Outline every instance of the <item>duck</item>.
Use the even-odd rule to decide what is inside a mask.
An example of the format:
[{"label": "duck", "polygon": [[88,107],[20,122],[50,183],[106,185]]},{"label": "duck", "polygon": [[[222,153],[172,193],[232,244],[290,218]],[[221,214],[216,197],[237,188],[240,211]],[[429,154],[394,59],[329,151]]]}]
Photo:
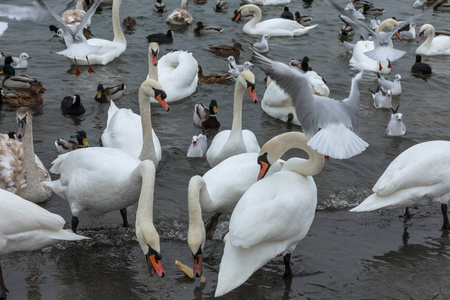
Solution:
[{"label": "duck", "polygon": [[[256,183],[260,167],[257,161],[260,153],[254,152],[235,155],[228,158],[206,172],[203,176],[195,175],[190,179],[188,187],[188,200],[189,206],[199,207],[200,212],[211,215],[205,223],[204,229],[206,234],[199,236],[193,231],[193,235],[189,234],[194,240],[194,235],[197,235],[197,241],[201,240],[203,245],[206,240],[212,240],[221,214],[227,215],[231,215],[237,203],[241,197],[252,184]],[[276,172],[280,171],[285,163],[283,159],[279,159],[274,161],[266,175],[268,176]],[[272,149],[277,147],[278,142],[281,142],[280,137],[276,136],[268,141],[263,147]],[[199,248],[199,244],[192,248],[189,236],[188,242],[193,253],[195,256]],[[200,219],[194,220],[190,217],[191,224],[200,222]],[[194,227],[200,228],[203,223]],[[188,213],[191,215],[191,208]]]},{"label": "duck", "polygon": [[[62,240],[71,241],[78,241],[90,238],[84,236],[78,235],[63,229],[65,225],[65,220],[60,215],[52,213],[38,205],[8,191],[0,189],[0,205],[2,208],[0,211],[0,245],[3,245],[0,249],[0,255],[4,255],[15,252],[30,251],[36,250]],[[0,298],[5,299],[8,291],[5,285],[1,267],[0,265]]]},{"label": "duck", "polygon": [[440,203],[444,222],[442,228],[444,231],[450,229],[450,224],[447,212],[450,190],[449,180],[445,180],[450,177],[450,142],[442,140],[434,140],[417,144],[407,149],[398,155],[389,165],[384,172],[379,178],[372,189],[373,193],[358,205],[350,210],[352,212],[364,212],[383,209],[405,208],[411,206],[418,206],[429,205],[436,202]]},{"label": "duck", "polygon": [[[86,13],[84,14],[80,23],[77,27],[68,25],[61,17],[52,10],[46,6],[42,0],[36,0],[36,2],[54,18],[58,23],[60,27],[58,30],[56,35],[64,38],[66,49],[55,53],[65,56],[76,68],[75,76],[79,76],[81,72],[78,68],[78,64],[83,64],[89,66],[88,70],[89,74],[94,72],[87,56],[93,54],[102,48],[98,45],[93,45],[87,42],[87,40],[83,33],[85,26],[90,20],[96,9],[99,5],[101,1],[96,1]],[[81,62],[82,56],[84,60],[84,63]],[[88,41],[94,40],[93,38]]]},{"label": "duck", "polygon": [[[295,67],[289,67],[282,63],[273,61],[266,57],[257,53],[253,53],[261,69],[289,94],[295,106],[297,117],[301,124],[303,132],[311,140],[307,143],[311,148],[327,156],[338,159],[346,159],[354,156],[360,153],[366,149],[368,144],[357,135],[359,119],[360,95],[358,84],[362,77],[362,71],[355,75],[352,79],[349,96],[345,99],[341,101],[326,97],[317,96],[313,94],[308,80],[302,71]],[[337,134],[340,139],[335,139]]]},{"label": "duck", "polygon": [[386,129],[386,134],[389,136],[401,136],[405,135],[406,131],[406,127],[402,120],[403,115],[401,114],[403,113],[398,112],[399,106],[399,104],[395,110],[391,107],[392,114],[391,115],[390,120]]},{"label": "duck", "polygon": [[29,59],[33,58],[26,53],[22,53],[18,56],[20,57],[13,57],[13,63],[10,64],[16,69],[23,69],[28,67],[28,59]]},{"label": "duck", "polygon": [[294,20],[298,23],[304,26],[310,26],[312,19],[312,17],[308,16],[302,16],[299,11],[296,11],[294,14]]},{"label": "duck", "polygon": [[447,0],[446,0],[441,1],[440,3],[435,6],[434,5],[434,10],[437,11],[439,11],[450,12],[450,2],[449,4]]},{"label": "duck", "polygon": [[[159,243],[154,239],[146,239],[147,245],[141,244],[141,236],[148,237],[144,232],[155,229],[151,225],[152,215],[147,215],[142,219],[147,219],[147,222],[139,222],[143,202],[147,202],[145,206],[149,208],[153,206],[155,171],[156,166],[153,162],[148,143],[147,138],[143,138],[145,142],[141,147],[142,155],[140,159],[122,150],[105,145],[104,136],[102,136],[102,142],[105,147],[90,147],[78,149],[58,156],[52,163],[50,172],[60,175],[59,179],[46,183],[54,192],[69,203],[72,215],[71,225],[72,231],[76,233],[79,222],[78,216],[82,212],[92,215],[100,215],[113,211],[120,210],[124,227],[128,227],[126,207],[138,202],[136,234],[142,248],[145,253],[159,254]],[[144,80],[139,89],[139,100],[141,107],[143,126],[140,135],[146,135],[149,128],[145,126],[150,117],[150,97],[158,98],[164,103],[163,92],[159,83],[153,80]],[[115,122],[113,115],[108,125]],[[126,136],[128,142],[132,142],[130,135]],[[127,126],[126,131],[134,130]],[[78,174],[83,174],[82,178]]]},{"label": "duck", "polygon": [[216,100],[212,99],[209,105],[209,108],[205,106],[201,103],[196,104],[194,108],[193,123],[195,126],[206,129],[211,128],[220,128],[220,123],[217,118],[217,111],[218,105]]},{"label": "duck", "polygon": [[386,79],[378,73],[377,74],[377,79],[379,84],[381,88],[385,93],[389,90],[391,90],[392,94],[392,96],[400,95],[402,91],[401,86],[401,84],[402,78],[400,74],[396,74],[394,78],[394,82]]},{"label": "duck", "polygon": [[[75,57],[78,65],[105,65],[111,62],[122,54],[126,50],[127,46],[127,42],[124,35],[120,25],[120,21],[119,12],[122,0],[114,0],[112,7],[112,22],[114,35],[114,39],[112,41],[104,39],[96,38],[92,38],[87,40],[87,44],[98,49],[92,53],[88,54],[89,58],[87,60],[87,57],[68,54],[64,56],[73,64],[75,64]],[[96,1],[90,9],[96,5]]]},{"label": "duck", "polygon": [[52,195],[52,190],[43,184],[51,180],[49,173],[39,158],[34,152],[32,122],[32,116],[30,108],[24,107],[17,108],[16,117],[18,125],[18,129],[16,133],[17,139],[11,139],[7,134],[0,134],[0,143],[2,151],[0,155],[1,168],[10,171],[0,173],[0,188],[6,190],[35,203],[42,203],[48,200]]},{"label": "duck", "polygon": [[232,17],[232,21],[237,22],[243,21],[241,22],[246,22],[254,18],[255,14],[256,13],[250,12],[245,13],[241,12],[238,12],[238,10],[235,10],[233,13]]},{"label": "duck", "polygon": [[95,97],[94,98],[95,100],[101,103],[107,103],[110,101],[114,101],[123,98],[124,90],[126,89],[126,85],[123,83],[115,85],[104,88],[103,84],[98,84],[97,89],[97,93]]},{"label": "duck", "polygon": [[208,48],[210,51],[219,56],[225,57],[232,56],[238,58],[240,55],[240,51],[244,51],[244,50],[241,43],[235,42],[232,46],[223,44],[217,45],[209,45]]},{"label": "duck", "polygon": [[253,103],[257,103],[257,98],[255,88],[255,75],[250,71],[242,71],[239,75],[236,81],[234,94],[233,117],[233,121],[231,130],[224,130],[216,134],[209,147],[206,154],[207,161],[212,168],[228,157],[238,154],[248,152],[259,152],[260,147],[254,133],[249,130],[242,130],[242,103],[245,91],[247,90]]},{"label": "duck", "polygon": [[378,88],[376,93],[372,95],[374,101],[373,104],[375,108],[391,108],[392,100],[392,92],[391,90],[387,90],[386,94],[384,96],[383,90],[380,88]]},{"label": "duck", "polygon": [[89,145],[87,141],[87,135],[85,131],[77,131],[76,141],[68,139],[60,138],[59,138],[55,141],[55,145],[58,155],[62,154],[81,148],[89,147]]},{"label": "duck", "polygon": [[217,12],[221,12],[229,7],[229,4],[227,0],[216,0],[215,4],[214,5],[214,11]]},{"label": "duck", "polygon": [[417,41],[418,43],[422,40],[425,35],[428,38],[416,49],[415,53],[421,55],[429,56],[442,55],[450,55],[450,36],[445,35],[441,35],[435,36],[435,30],[432,24],[425,24],[420,27],[419,33],[419,37]]},{"label": "duck", "polygon": [[4,74],[4,78],[2,82],[2,86],[6,88],[18,90],[31,90],[32,85],[37,85],[42,86],[42,83],[35,78],[29,76],[24,74],[22,75],[15,75],[15,69],[11,66],[12,61],[12,57],[9,56],[5,58],[4,66],[0,72],[0,74]]},{"label": "duck", "polygon": [[207,2],[207,0],[194,0],[195,5],[196,4],[201,4],[199,5],[203,4],[206,4]]},{"label": "duck", "polygon": [[65,96],[61,102],[61,109],[65,115],[80,115],[85,113],[85,109],[82,103],[81,104],[81,99],[79,95],[77,94],[72,95],[74,96]]},{"label": "duck", "polygon": [[289,7],[284,7],[283,12],[280,17],[283,18],[290,20],[294,20],[294,15],[289,11]]},{"label": "duck", "polygon": [[224,83],[228,81],[229,79],[233,78],[233,75],[228,73],[226,74],[214,74],[204,75],[203,72],[201,65],[199,65],[198,68],[198,79],[200,83]]},{"label": "duck", "polygon": [[[177,101],[184,100],[195,92],[197,88],[199,79],[198,74],[198,63],[191,52],[180,50],[170,52],[158,59],[159,53],[159,45],[156,43],[150,43],[148,55],[149,57],[149,73],[146,77],[156,80],[161,84],[167,95],[166,101],[170,103]],[[152,98],[151,102],[156,102],[156,100]]]},{"label": "duck", "polygon": [[205,154],[207,150],[207,139],[205,134],[204,133],[202,134],[196,135],[192,137],[192,140],[189,147],[188,148],[187,153],[187,157],[203,157]]},{"label": "duck", "polygon": [[101,137],[101,142],[104,147],[110,147],[115,148],[132,156],[141,160],[150,159],[157,166],[162,157],[162,152],[159,140],[152,127],[151,116],[151,108],[150,104],[145,97],[149,95],[148,99],[150,102],[150,96],[157,100],[167,112],[171,109],[165,100],[166,94],[161,85],[156,81],[152,79],[144,81],[139,90],[139,107],[140,115],[133,113],[131,109],[123,108],[119,109],[112,100],[108,111],[108,115],[106,127]]},{"label": "duck", "polygon": [[43,104],[43,100],[41,94],[47,91],[41,85],[37,84],[32,84],[30,87],[30,93],[18,92],[5,93],[3,96],[3,102],[11,106],[16,108],[24,106],[28,107],[32,107],[39,106]]},{"label": "duck", "polygon": [[167,19],[167,23],[169,23],[175,25],[191,25],[193,21],[193,17],[189,11],[188,10],[188,0],[182,0],[181,3],[181,8],[173,10],[168,16]]},{"label": "duck", "polygon": [[[228,293],[241,285],[256,271],[278,255],[282,255],[285,267],[284,276],[292,278],[294,275],[290,265],[290,258],[297,245],[305,238],[313,222],[317,205],[317,189],[313,177],[321,171],[324,165],[324,156],[316,151],[312,150],[307,144],[309,139],[303,134],[299,132],[287,132],[280,137],[283,141],[278,143],[273,149],[261,148],[258,159],[260,165],[259,180],[248,188],[237,203],[230,217],[229,230],[224,239],[225,245],[219,271],[215,297],[219,297]],[[265,175],[266,170],[287,151],[293,147],[304,151],[309,155],[309,159],[294,157],[287,160],[281,170],[270,175]]]},{"label": "duck", "polygon": [[137,25],[137,23],[136,19],[133,18],[129,16],[122,20],[122,25],[128,29],[132,28]]},{"label": "duck", "polygon": [[156,4],[155,2],[153,9],[155,12],[162,13],[167,11],[166,4],[161,1],[163,0],[156,0]]},{"label": "duck", "polygon": [[353,27],[342,18],[341,17],[341,15],[338,15],[344,23],[341,27],[339,32],[339,36],[343,38],[352,37],[355,35],[355,31]]},{"label": "duck", "polygon": [[203,35],[211,33],[219,33],[223,32],[223,29],[221,28],[208,25],[205,25],[201,22],[197,22],[194,28],[194,33],[197,35]]},{"label": "duck", "polygon": [[243,28],[243,32],[248,34],[255,35],[259,35],[268,34],[273,37],[276,36],[299,36],[308,33],[311,29],[315,28],[318,24],[310,26],[304,26],[294,21],[278,18],[271,19],[260,22],[262,17],[261,9],[257,6],[253,4],[247,4],[240,7],[236,19],[239,19],[240,15],[248,13],[255,13],[255,17],[250,20],[245,24]]},{"label": "duck", "polygon": [[168,30],[167,33],[161,33],[151,34],[146,37],[148,42],[151,43],[151,42],[155,42],[159,44],[168,44],[173,43],[173,32],[172,30]]},{"label": "duck", "polygon": [[416,37],[416,33],[415,29],[417,25],[415,25],[417,24],[413,22],[409,24],[409,26],[403,28],[406,30],[400,30],[399,32],[402,39],[406,40],[411,39],[415,39]]},{"label": "duck", "polygon": [[[297,65],[305,74],[310,84],[313,93],[318,96],[323,96],[328,97],[330,92],[330,91],[325,81],[322,76],[320,76],[317,72],[313,71],[311,65],[310,66],[310,61],[308,56],[304,56],[301,61],[300,65]],[[293,65],[293,60],[291,60],[290,64]]]},{"label": "duck", "polygon": [[366,4],[364,4],[362,8],[362,10],[363,14],[368,15],[380,15],[385,11],[384,8],[379,8],[372,5]]},{"label": "duck", "polygon": [[267,53],[269,50],[268,39],[270,39],[270,35],[266,34],[265,33],[262,37],[260,42],[256,42],[250,45],[250,49],[253,51],[260,53]]},{"label": "duck", "polygon": [[422,62],[422,56],[417,54],[415,62],[411,69],[411,73],[416,74],[428,75],[432,74],[432,69],[430,65]]}]

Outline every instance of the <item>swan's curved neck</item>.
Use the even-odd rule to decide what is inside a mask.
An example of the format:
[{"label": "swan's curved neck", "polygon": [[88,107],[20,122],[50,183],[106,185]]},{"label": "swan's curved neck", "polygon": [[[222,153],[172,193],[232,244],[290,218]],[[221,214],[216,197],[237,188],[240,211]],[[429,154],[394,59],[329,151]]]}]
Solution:
[{"label": "swan's curved neck", "polygon": [[32,122],[32,118],[31,114],[28,114],[28,117],[25,134],[23,138],[23,143],[24,161],[26,169],[27,185],[26,193],[24,198],[31,201],[35,197],[36,192],[43,189],[43,188],[39,179],[38,172],[36,165],[34,149],[33,141]]},{"label": "swan's curved neck", "polygon": [[293,148],[297,148],[303,150],[309,155],[309,159],[307,160],[300,158],[292,158],[287,161],[283,167],[283,170],[289,170],[304,176],[313,176],[317,174],[322,170],[324,163],[324,156],[311,148],[306,144],[309,140],[303,133],[297,132],[289,132],[277,136],[273,138],[262,147],[260,154],[268,152],[269,162],[273,163],[283,156],[284,153]]},{"label": "swan's curved neck", "polygon": [[142,87],[139,90],[139,107],[141,118],[143,141],[142,149],[139,158],[141,160],[150,159],[157,167],[158,163],[156,152],[153,141],[152,127],[151,116],[151,109],[150,98],[146,100],[147,94]]},{"label": "swan's curved neck", "polygon": [[113,42],[126,44],[126,40],[122,30],[121,28],[120,21],[119,12],[122,0],[115,0],[113,1],[112,10],[112,19],[114,35],[114,38]]},{"label": "swan's curved neck", "polygon": [[251,4],[247,4],[246,7],[247,5],[246,9],[241,13],[247,12],[251,12],[255,14],[253,18],[248,21],[244,26],[244,27],[255,28],[256,26],[260,21],[262,17],[262,14],[260,9],[258,6]]},{"label": "swan's curved neck", "polygon": [[229,139],[233,136],[239,135],[243,140],[242,133],[242,104],[245,92],[245,88],[239,80],[238,80],[235,85],[234,97],[233,110],[233,119],[231,131]]},{"label": "swan's curved neck", "polygon": [[435,36],[435,29],[433,27],[429,27],[428,32],[428,36],[424,43],[422,44],[426,46],[424,47],[430,48],[433,40]]},{"label": "swan's curved neck", "polygon": [[153,208],[154,196],[155,174],[155,166],[150,160],[143,160],[133,172],[131,176],[134,182],[141,181],[141,189],[138,202],[138,206],[136,214],[136,234],[141,247],[144,253],[146,253],[149,245],[156,251],[159,253],[160,249],[160,245],[159,236],[153,224]]},{"label": "swan's curved neck", "polygon": [[204,246],[205,242],[205,230],[203,221],[202,216],[202,207],[212,205],[210,197],[207,188],[206,184],[202,177],[197,175],[192,177],[189,183],[188,192],[188,206],[189,218],[188,241],[189,246],[192,252],[196,253],[201,245]]},{"label": "swan's curved neck", "polygon": [[181,3],[181,9],[189,10],[188,9],[188,0],[182,0]]}]

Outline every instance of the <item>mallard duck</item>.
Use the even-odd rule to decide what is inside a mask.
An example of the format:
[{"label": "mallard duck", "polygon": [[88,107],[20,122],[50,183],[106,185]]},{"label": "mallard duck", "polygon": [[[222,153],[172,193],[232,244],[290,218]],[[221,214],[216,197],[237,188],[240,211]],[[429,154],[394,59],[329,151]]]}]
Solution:
[{"label": "mallard duck", "polygon": [[172,30],[168,30],[167,33],[161,33],[151,34],[146,37],[149,43],[154,42],[158,43],[159,44],[165,44],[172,43],[173,41],[173,32]]},{"label": "mallard duck", "polygon": [[65,113],[63,114],[72,115],[78,115],[83,114],[85,113],[85,109],[81,102],[80,96],[76,94],[72,95],[74,96],[65,96],[61,103],[61,110]]},{"label": "mallard duck", "polygon": [[27,68],[28,64],[28,61],[26,60],[33,58],[26,53],[21,53],[19,57],[12,57],[13,59],[13,63],[10,64],[16,69]]},{"label": "mallard duck", "polygon": [[2,74],[5,76],[2,82],[2,86],[7,88],[16,89],[30,89],[32,85],[38,85],[42,86],[42,83],[38,81],[34,78],[27,75],[15,75],[15,69],[10,65],[13,61],[12,57],[9,56],[5,58],[5,64],[2,70],[0,70],[0,74]]},{"label": "mallard duck", "polygon": [[233,75],[228,73],[229,74],[217,74],[203,75],[202,68],[199,64],[198,69],[198,79],[200,83],[223,83],[226,81],[227,81],[233,77]]},{"label": "mallard duck", "polygon": [[136,26],[137,22],[135,19],[129,16],[127,17],[122,21],[122,25],[127,28],[130,28]]},{"label": "mallard duck", "polygon": [[40,85],[36,84],[32,84],[30,88],[30,93],[18,92],[6,93],[3,98],[3,102],[13,107],[17,108],[23,106],[29,107],[32,106],[38,106],[43,104],[43,100],[41,94],[45,92],[45,89]]},{"label": "mallard duck", "polygon": [[198,127],[207,129],[208,128],[216,128],[220,127],[220,123],[217,119],[217,109],[218,105],[216,100],[212,99],[208,108],[201,103],[195,105],[194,112],[193,121],[194,125]]},{"label": "mallard duck", "polygon": [[284,10],[282,14],[281,13],[281,18],[289,19],[290,20],[294,20],[294,15],[290,12],[288,7],[284,7]]},{"label": "mallard duck", "polygon": [[214,6],[214,11],[219,12],[220,12],[229,7],[229,4],[227,0],[217,0]]},{"label": "mallard duck", "polygon": [[155,2],[153,9],[155,12],[162,13],[167,11],[166,6],[166,4],[161,1],[163,0],[156,0],[156,4]]},{"label": "mallard duck", "polygon": [[97,93],[94,99],[99,102],[103,103],[107,103],[112,100],[116,100],[122,98],[123,96],[123,91],[125,90],[126,86],[124,83],[120,84],[104,88],[103,84],[99,84],[97,88]]},{"label": "mallard duck", "polygon": [[[355,31],[353,27],[342,18],[341,19],[344,23],[340,29],[339,34],[342,38],[352,37],[355,35]],[[341,15],[338,16],[341,17]]]},{"label": "mallard duck", "polygon": [[62,154],[81,148],[89,147],[89,145],[87,141],[87,135],[85,131],[78,131],[76,136],[77,140],[77,141],[67,139],[59,138],[55,141],[55,146],[57,150],[58,155]]},{"label": "mallard duck", "polygon": [[212,45],[208,46],[209,50],[213,52],[215,54],[219,56],[228,57],[228,56],[239,57],[240,55],[240,50],[244,51],[241,44],[236,42],[232,46],[221,44],[223,45]]},{"label": "mallard duck", "polygon": [[310,26],[312,19],[312,17],[308,16],[301,16],[301,15],[299,11],[296,11],[294,15],[294,20],[298,23],[304,26]]},{"label": "mallard duck", "polygon": [[194,28],[194,33],[197,35],[203,35],[211,33],[219,33],[223,31],[223,29],[221,28],[205,25],[201,22],[197,22]]},{"label": "mallard duck", "polygon": [[363,10],[363,14],[372,15],[380,15],[384,12],[384,8],[378,8],[374,6],[372,6],[368,4],[364,4],[362,8]]},{"label": "mallard duck", "polygon": [[192,24],[193,18],[189,11],[188,10],[188,0],[182,0],[181,3],[181,8],[179,9],[175,9],[172,13],[171,12],[167,18],[167,22],[174,25],[188,25]]}]

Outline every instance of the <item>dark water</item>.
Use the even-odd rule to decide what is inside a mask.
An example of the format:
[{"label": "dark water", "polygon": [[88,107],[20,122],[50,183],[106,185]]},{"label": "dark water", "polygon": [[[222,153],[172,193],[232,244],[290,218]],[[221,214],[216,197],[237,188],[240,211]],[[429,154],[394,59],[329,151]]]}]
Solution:
[{"label": "dark water", "polygon": [[[316,218],[307,237],[300,243],[291,257],[296,270],[323,271],[317,275],[284,280],[282,258],[277,258],[256,272],[245,284],[223,297],[227,299],[450,299],[450,241],[447,233],[440,231],[442,219],[438,205],[419,208],[405,230],[400,210],[355,214],[347,211],[364,199],[386,167],[399,153],[419,142],[438,139],[448,140],[450,57],[442,56],[422,59],[432,66],[434,75],[428,80],[413,77],[409,72],[415,57],[416,41],[394,41],[394,46],[408,52],[394,63],[390,80],[397,72],[403,76],[403,93],[393,98],[393,107],[400,103],[408,133],[402,137],[389,137],[384,133],[390,116],[389,110],[375,110],[370,90],[376,89],[375,75],[367,72],[359,85],[361,92],[361,121],[360,136],[371,145],[364,153],[345,161],[331,160],[315,178],[319,195],[319,205]],[[171,105],[170,113],[154,106],[152,120],[163,149],[163,159],[158,170],[155,191],[155,225],[161,237],[161,246],[166,278],[149,277],[144,258],[134,234],[134,225],[129,229],[120,228],[121,218],[117,211],[98,217],[80,216],[80,233],[92,237],[91,241],[80,243],[60,243],[36,252],[14,253],[1,258],[6,283],[10,291],[9,299],[205,299],[213,297],[223,248],[222,235],[227,231],[227,222],[222,223],[213,241],[206,244],[204,270],[208,281],[206,285],[189,280],[174,264],[175,258],[191,265],[191,255],[186,242],[188,222],[187,215],[187,185],[191,176],[205,173],[209,168],[205,159],[188,159],[185,155],[192,136],[201,132],[191,124],[194,104],[199,102],[208,103],[213,98],[219,102],[219,119],[223,129],[230,129],[234,85],[201,85],[191,97]],[[134,30],[126,33],[128,46],[126,52],[106,66],[94,66],[95,74],[87,74],[87,67],[81,67],[82,74],[75,78],[75,70],[65,58],[54,53],[64,49],[64,45],[48,33],[47,26],[54,21],[48,17],[36,23],[9,21],[9,28],[0,39],[0,51],[17,55],[24,51],[33,57],[24,73],[38,78],[48,90],[43,96],[45,105],[34,110],[33,124],[36,153],[49,169],[56,154],[53,142],[59,137],[68,137],[78,130],[86,130],[90,146],[97,146],[106,123],[108,105],[98,103],[93,100],[98,82],[108,85],[126,82],[127,88],[124,98],[115,103],[120,107],[127,107],[138,113],[137,91],[148,71],[146,34],[167,31],[166,13],[161,16],[152,11],[153,2],[124,0],[120,12],[121,19],[132,15],[138,23]],[[314,69],[326,78],[331,97],[342,99],[348,95],[351,76],[348,63],[351,56],[345,52],[338,39],[338,31],[341,25],[336,12],[321,1],[314,1],[310,6],[297,0],[288,5],[292,11],[299,10],[305,15],[310,15],[319,26],[303,37],[275,37],[269,40],[269,57],[283,62],[308,55]],[[242,24],[231,22],[232,11],[241,5],[233,0],[227,12],[214,13],[211,1],[204,5],[189,4],[194,20],[225,28],[222,34],[194,37],[192,26],[184,30],[175,27],[174,44],[159,47],[162,55],[174,49],[189,50],[203,67],[205,74],[227,72],[225,60],[212,54],[206,49],[209,44],[232,44],[232,38],[245,45],[261,38],[242,34]],[[256,105],[245,99],[243,105],[243,126],[255,133],[261,145],[273,136],[287,131],[285,124],[268,116]],[[418,12],[409,0],[376,2],[386,10],[381,19],[393,16],[404,19]],[[63,96],[79,93],[87,111],[80,117],[65,117],[59,109]],[[93,17],[91,28],[96,37],[112,39],[111,10],[107,6],[102,13]],[[449,28],[449,13],[426,13],[418,20],[419,26],[429,22],[437,28]],[[4,105],[0,111],[0,130],[5,133],[16,129],[15,110]],[[71,216],[67,203],[55,194],[43,207],[69,220]],[[263,20],[279,16],[283,10],[283,5],[262,7]],[[263,71],[254,67],[257,94],[261,100],[265,88]],[[134,224],[136,205],[128,208],[130,224]],[[169,11],[180,6],[178,1],[166,1]],[[240,63],[251,58],[250,50],[241,54]],[[29,1],[6,1],[1,3],[29,5]],[[59,1],[47,1],[50,7]],[[298,153],[289,151],[287,158]]]}]

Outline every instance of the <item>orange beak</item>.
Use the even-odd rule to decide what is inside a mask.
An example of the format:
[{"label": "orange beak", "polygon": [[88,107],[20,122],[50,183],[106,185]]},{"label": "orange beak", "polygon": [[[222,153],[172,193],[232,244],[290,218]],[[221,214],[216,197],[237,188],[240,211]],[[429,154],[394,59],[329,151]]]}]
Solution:
[{"label": "orange beak", "polygon": [[170,108],[166,101],[161,94],[157,94],[159,95],[156,95],[156,99],[165,110],[168,111],[170,110]]},{"label": "orange beak", "polygon": [[201,277],[202,273],[202,255],[203,254],[199,253],[194,256],[193,272],[196,277]]},{"label": "orange beak", "polygon": [[398,30],[396,33],[396,34],[399,39],[402,40],[402,38]]},{"label": "orange beak", "polygon": [[268,170],[270,165],[268,163],[264,162],[261,161],[260,164],[260,172],[259,172],[257,180],[259,181],[261,179],[265,176]]},{"label": "orange beak", "polygon": [[424,33],[422,32],[420,32],[419,37],[417,41],[418,44],[423,38],[424,36]]},{"label": "orange beak", "polygon": [[155,66],[157,66],[158,62],[158,56],[156,52],[155,54],[152,50],[152,64]]},{"label": "orange beak", "polygon": [[249,85],[248,87],[248,91],[251,99],[253,103],[257,103],[258,101],[256,93],[254,86],[255,85]]},{"label": "orange beak", "polygon": [[156,259],[156,254],[150,254],[148,258],[149,262],[148,265],[150,273],[152,276],[156,271],[156,274],[160,277],[164,277],[165,275],[165,271],[162,265],[160,260]]}]

